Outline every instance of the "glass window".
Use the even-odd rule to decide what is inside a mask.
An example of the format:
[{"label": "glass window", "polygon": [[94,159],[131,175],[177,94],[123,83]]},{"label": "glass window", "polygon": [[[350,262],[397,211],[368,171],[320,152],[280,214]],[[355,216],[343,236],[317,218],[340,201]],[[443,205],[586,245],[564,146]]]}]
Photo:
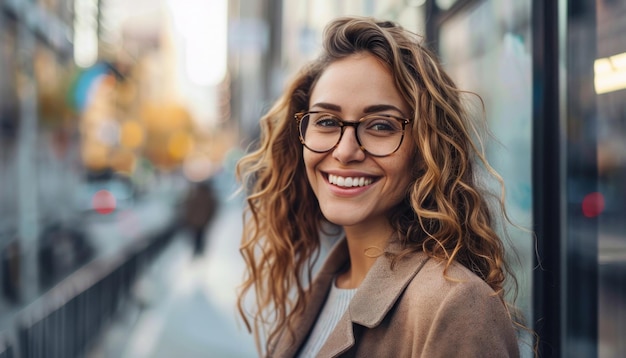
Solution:
[{"label": "glass window", "polygon": [[[530,230],[532,223],[532,203],[531,164],[532,98],[531,17],[531,1],[491,0],[483,1],[471,8],[448,18],[439,29],[439,51],[445,66],[459,87],[479,94],[484,101],[489,128],[496,140],[489,140],[486,149],[488,160],[504,179],[507,192],[506,201],[508,213],[515,224]],[[509,260],[518,281],[518,295],[515,303],[530,323],[532,316],[532,272],[534,259],[533,238],[530,232],[513,227],[507,233],[513,248]],[[522,347],[524,357],[532,355],[532,338],[524,337]]]}]

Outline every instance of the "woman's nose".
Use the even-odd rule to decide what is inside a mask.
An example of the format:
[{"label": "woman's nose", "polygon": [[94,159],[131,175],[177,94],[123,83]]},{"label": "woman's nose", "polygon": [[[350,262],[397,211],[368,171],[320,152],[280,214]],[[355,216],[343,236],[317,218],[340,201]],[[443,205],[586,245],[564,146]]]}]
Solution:
[{"label": "woman's nose", "polygon": [[354,161],[361,161],[365,159],[365,153],[359,144],[356,135],[355,128],[351,127],[345,128],[342,136],[339,142],[335,148],[332,154],[334,158],[342,163],[348,163]]}]

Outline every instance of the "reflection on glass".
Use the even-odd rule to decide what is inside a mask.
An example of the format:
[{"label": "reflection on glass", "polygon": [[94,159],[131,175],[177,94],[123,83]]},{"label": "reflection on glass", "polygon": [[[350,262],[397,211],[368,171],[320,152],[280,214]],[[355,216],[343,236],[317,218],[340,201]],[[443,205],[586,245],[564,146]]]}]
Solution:
[{"label": "reflection on glass", "polygon": [[[530,1],[485,1],[469,11],[458,14],[443,23],[439,39],[441,56],[449,72],[460,88],[472,91],[480,95],[485,104],[489,130],[498,140],[488,142],[486,150],[489,161],[504,179],[507,192],[506,205],[513,222],[525,228],[531,228],[532,208],[531,160],[532,88],[531,84]],[[517,256],[512,255],[509,259],[518,280],[519,288],[516,304],[527,319],[532,317],[532,295],[533,239],[529,232],[509,227],[508,234]],[[523,355],[532,355],[532,338],[523,338],[527,344],[522,344]],[[476,115],[482,115],[478,107]]]},{"label": "reflection on glass", "polygon": [[598,261],[599,265],[598,306],[598,357],[626,357],[626,343],[624,339],[626,331],[626,137],[626,44],[623,40],[623,34],[626,29],[626,19],[621,15],[626,9],[624,2],[613,2],[597,0],[596,5],[597,27],[596,31],[598,52],[594,67],[597,112],[595,118],[597,122],[597,190],[603,201],[596,212],[598,223]]}]

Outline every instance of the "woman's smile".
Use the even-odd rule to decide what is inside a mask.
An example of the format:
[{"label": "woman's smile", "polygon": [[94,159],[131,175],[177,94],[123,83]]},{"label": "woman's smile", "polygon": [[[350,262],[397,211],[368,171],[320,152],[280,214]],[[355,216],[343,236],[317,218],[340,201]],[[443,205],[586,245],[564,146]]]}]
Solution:
[{"label": "woman's smile", "polygon": [[380,178],[379,176],[375,176],[364,174],[342,174],[321,172],[321,174],[324,178],[329,188],[328,190],[330,194],[340,197],[346,198],[359,196],[371,189]]},{"label": "woman's smile", "polygon": [[373,178],[360,176],[354,177],[347,177],[336,175],[329,174],[328,179],[329,183],[337,186],[346,188],[357,187],[362,187],[370,185],[374,180]]}]

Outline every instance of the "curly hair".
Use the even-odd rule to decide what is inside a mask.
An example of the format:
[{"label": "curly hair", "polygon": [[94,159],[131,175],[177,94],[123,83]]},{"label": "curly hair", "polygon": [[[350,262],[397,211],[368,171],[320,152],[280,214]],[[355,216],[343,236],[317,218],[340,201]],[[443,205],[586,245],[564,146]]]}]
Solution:
[{"label": "curly hair", "polygon": [[[261,136],[258,148],[241,159],[236,170],[247,194],[247,209],[244,217],[245,225],[240,251],[249,268],[238,299],[239,310],[248,328],[254,331],[258,348],[262,344],[271,345],[283,329],[291,330],[289,318],[304,311],[307,303],[305,284],[311,280],[313,265],[319,256],[320,236],[324,221],[317,199],[307,181],[303,160],[303,152],[294,118],[295,113],[308,108],[310,94],[325,68],[335,61],[357,53],[369,52],[387,66],[403,99],[410,105],[413,115],[411,127],[416,162],[409,174],[412,180],[404,200],[391,211],[389,219],[395,231],[394,238],[403,244],[404,249],[394,260],[419,251],[446,262],[446,268],[455,260],[481,277],[504,301],[504,280],[510,273],[506,265],[503,244],[496,232],[490,208],[476,177],[476,165],[482,165],[502,184],[501,178],[492,170],[474,139],[478,132],[472,122],[462,99],[465,92],[458,89],[443,69],[435,55],[421,44],[422,38],[391,22],[379,22],[370,18],[351,17],[335,19],[325,28],[323,51],[319,58],[301,70],[282,96],[260,121]],[[244,308],[245,295],[253,291],[256,296],[252,325]],[[504,210],[502,198],[498,209]]]}]

